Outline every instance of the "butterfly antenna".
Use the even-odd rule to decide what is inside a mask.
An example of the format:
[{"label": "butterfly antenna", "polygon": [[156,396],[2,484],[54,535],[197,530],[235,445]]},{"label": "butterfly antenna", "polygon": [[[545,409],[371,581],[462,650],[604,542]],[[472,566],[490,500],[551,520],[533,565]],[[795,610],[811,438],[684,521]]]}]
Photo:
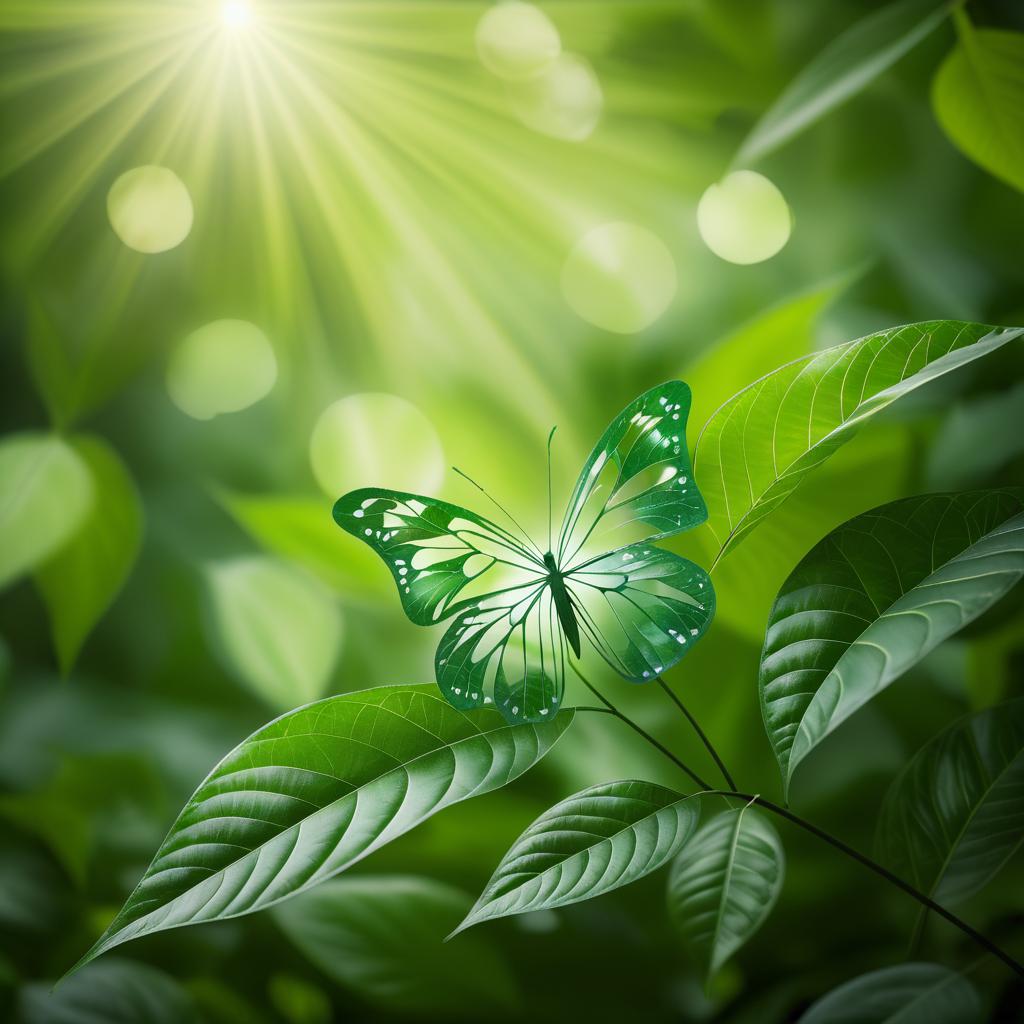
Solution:
[{"label": "butterfly antenna", "polygon": [[547,445],[547,468],[548,486],[547,490],[548,500],[548,551],[552,551],[552,521],[553,517],[552,500],[552,460],[551,456],[552,442],[557,426],[553,426],[548,438]]},{"label": "butterfly antenna", "polygon": [[501,511],[516,528],[525,540],[529,548],[543,561],[543,555],[532,541],[524,529],[505,507],[498,502],[485,488],[457,467],[452,466],[453,470],[479,490]]}]

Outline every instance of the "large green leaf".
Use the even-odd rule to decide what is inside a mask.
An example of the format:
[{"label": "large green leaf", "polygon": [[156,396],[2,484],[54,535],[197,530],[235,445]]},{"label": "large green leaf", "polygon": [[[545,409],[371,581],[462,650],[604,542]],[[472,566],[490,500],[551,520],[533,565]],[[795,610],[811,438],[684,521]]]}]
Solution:
[{"label": "large green leaf", "polygon": [[706,975],[710,977],[760,928],[770,912],[781,890],[784,874],[784,852],[777,833],[766,819],[748,806],[725,811],[701,825],[675,858],[668,884],[668,906],[671,917]]},{"label": "large green leaf", "polygon": [[544,724],[509,725],[495,710],[460,712],[447,703],[432,683],[375,688],[328,698],[278,718],[241,743],[213,771],[192,796],[126,904],[78,967],[131,938],[188,924],[234,917],[262,909],[326,880],[445,807],[507,785],[543,757],[572,721],[573,711],[563,711]]},{"label": "large green leaf", "polygon": [[541,815],[510,847],[458,932],[484,920],[563,906],[585,900],[630,883],[661,867],[685,844],[697,826],[701,801],[648,782],[628,780],[596,785],[567,798]]},{"label": "large green leaf", "polygon": [[760,669],[759,686],[763,717],[787,790],[796,766],[837,726],[941,642],[996,602],[1024,574],[1024,500],[1015,493],[996,491],[918,497],[894,502],[856,517],[827,536],[806,555],[782,587],[770,614]]},{"label": "large green leaf", "polygon": [[324,695],[342,647],[343,615],[331,591],[300,568],[269,556],[251,555],[211,563],[206,570],[208,589],[208,625],[213,645],[228,671],[275,709],[285,710],[307,703]]},{"label": "large green leaf", "polygon": [[94,487],[87,467],[77,453],[61,438],[43,434],[26,433],[6,437],[0,443],[0,587],[39,564],[67,541],[87,516],[93,499]]},{"label": "large green leaf", "polygon": [[724,554],[792,493],[807,474],[831,456],[852,434],[855,428],[905,394],[996,349],[1024,333],[1024,328],[1000,328],[955,321],[932,321],[890,329],[799,359],[773,371],[727,401],[706,423],[698,441],[694,467],[710,511],[708,522]]},{"label": "large green leaf", "polygon": [[199,1020],[194,1005],[186,991],[169,975],[148,965],[112,957],[105,962],[94,964],[55,988],[50,983],[37,983],[26,986],[19,994],[20,1024],[153,1024],[190,1024]]},{"label": "large green leaf", "polygon": [[941,903],[956,903],[982,889],[1024,842],[1024,697],[986,710],[958,722],[923,746],[895,781],[886,798],[879,824],[879,844],[885,860],[902,876]]},{"label": "large green leaf", "polygon": [[934,80],[932,98],[936,117],[949,138],[968,157],[991,173],[1019,190],[1024,191],[1024,33],[993,29],[975,30],[962,10],[957,10],[955,17],[960,42],[940,68]]},{"label": "large green leaf", "polygon": [[497,952],[480,937],[449,944],[443,939],[467,912],[472,898],[459,890],[428,878],[395,876],[363,876],[335,879],[274,909],[274,917],[293,943],[326,974],[384,1010],[445,1020],[453,1016],[477,1018],[494,1010],[514,1007],[518,995],[513,977]]},{"label": "large green leaf", "polygon": [[895,63],[935,28],[946,16],[951,5],[947,0],[904,0],[888,5],[866,16],[834,39],[798,74],[756,124],[740,148],[734,162],[738,165],[749,164],[769,154],[863,89]]},{"label": "large green leaf", "polygon": [[971,983],[959,973],[940,965],[924,963],[905,963],[899,965],[870,972],[841,985],[813,1004],[799,1020],[799,1024],[973,1024],[981,1020],[981,1004]]},{"label": "large green leaf", "polygon": [[120,590],[134,563],[141,543],[143,516],[141,503],[133,481],[119,456],[101,438],[79,437],[70,443],[91,473],[94,484],[94,499],[88,516],[70,541],[62,546],[57,553],[36,570],[35,579],[50,613],[52,634],[62,670],[66,672],[71,668],[84,641]]}]

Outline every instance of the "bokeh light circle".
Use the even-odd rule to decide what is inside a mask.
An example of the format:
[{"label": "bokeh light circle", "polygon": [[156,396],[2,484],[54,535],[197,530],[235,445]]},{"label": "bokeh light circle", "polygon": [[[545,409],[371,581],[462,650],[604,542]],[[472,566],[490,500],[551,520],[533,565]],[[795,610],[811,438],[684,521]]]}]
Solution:
[{"label": "bokeh light circle", "polygon": [[219,414],[240,411],[262,399],[273,387],[277,378],[277,362],[272,346],[264,333],[254,324],[242,320],[223,319],[206,324],[185,337],[172,352],[166,371],[166,385],[172,401],[185,413],[196,419],[209,419]]},{"label": "bokeh light circle", "polygon": [[488,9],[479,20],[476,31],[476,43],[478,55],[483,65],[494,74],[505,79],[522,79],[538,74],[554,62],[561,52],[561,40],[557,29],[545,13],[532,4],[513,0],[506,0]]},{"label": "bokeh light circle", "polygon": [[676,268],[670,251],[658,237],[646,229],[631,223],[615,222],[596,227],[583,236],[570,253],[563,267],[561,282],[564,297],[571,308],[584,320],[609,331],[626,334],[641,331],[659,318],[673,299],[677,284]]},{"label": "bokeh light circle", "polygon": [[440,440],[432,423],[418,408],[398,396],[382,393],[360,393],[338,400],[324,410],[314,427],[310,442],[311,465],[317,482],[328,496],[336,498],[350,490],[366,486],[377,486],[428,494],[436,491],[444,476],[444,456]]},{"label": "bokeh light circle", "polygon": [[510,95],[512,106],[519,119],[528,127],[543,134],[572,141],[580,141],[590,136],[600,119],[604,103],[604,97],[600,82],[593,68],[587,60],[575,54],[563,54],[542,72],[532,78],[512,84]]},{"label": "bokeh light circle", "polygon": [[107,201],[108,216],[114,231],[126,246],[141,253],[154,254],[174,248],[188,236],[193,222],[193,205],[187,187],[175,173],[166,167],[147,165],[134,168],[119,176],[108,192]]},{"label": "bokeh light circle", "polygon": [[702,238],[710,250],[724,260],[737,264],[751,264],[763,261],[777,254],[788,241],[792,227],[791,212],[780,190],[767,178],[757,172],[742,170],[728,174],[721,182],[711,185],[704,193],[697,208],[697,224]]}]

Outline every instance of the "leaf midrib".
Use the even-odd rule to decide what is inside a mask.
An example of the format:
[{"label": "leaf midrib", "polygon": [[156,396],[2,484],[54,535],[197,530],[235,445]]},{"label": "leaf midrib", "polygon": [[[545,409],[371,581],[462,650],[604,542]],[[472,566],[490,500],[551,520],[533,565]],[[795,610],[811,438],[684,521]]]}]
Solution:
[{"label": "leaf midrib", "polygon": [[739,837],[743,817],[749,808],[749,804],[737,811],[728,853],[725,875],[721,887],[721,898],[716,909],[715,924],[712,934],[709,959],[710,969],[714,970],[721,927],[724,919],[724,908],[727,901],[729,888],[731,883]]},{"label": "leaf midrib", "polygon": [[[954,836],[947,855],[944,859],[937,874],[928,891],[929,897],[934,897],[948,868],[952,862],[954,855],[978,813],[992,792],[1010,770],[1015,767],[1024,752],[1024,748],[1019,748],[1017,752],[992,779],[990,784],[983,791],[981,796],[970,809],[967,817],[962,827]],[[969,729],[969,741],[980,762],[980,753],[973,730]],[[1024,842],[1023,835],[1009,852],[1008,857]]]},{"label": "leaf midrib", "polygon": [[[953,563],[968,558],[971,551],[1002,529],[1007,523],[1016,518],[1022,518],[1022,528],[1024,528],[1024,513],[1018,510],[1007,517],[973,541],[966,547],[934,568],[917,583],[902,592],[898,597],[879,612],[878,617],[863,630],[847,645],[846,649],[829,671],[811,696],[810,700],[795,727],[798,735],[810,709],[813,705],[825,683],[835,675],[851,650],[856,646],[863,643],[863,637],[880,622],[892,613],[892,609],[907,596],[927,586],[930,579]],[[792,748],[795,744],[795,737],[787,758],[787,777],[791,779],[795,766],[792,760]],[[865,589],[865,595],[877,609],[877,604]],[[959,578],[955,581],[942,581],[945,583],[960,582]],[[888,658],[889,652],[879,647]],[[810,638],[819,640],[828,638]]]},{"label": "leaf midrib", "polygon": [[[567,864],[590,853],[594,849],[605,843],[611,844],[623,834],[636,831],[638,826],[645,822],[656,818],[663,812],[674,808],[699,794],[689,794],[667,804],[627,825],[607,836],[576,830],[583,834],[592,835],[598,840],[585,846],[542,871],[530,874],[528,879],[502,894],[497,899],[503,899],[529,882],[535,881],[561,869]],[[458,930],[488,918],[493,915],[477,915],[475,907]],[[550,835],[552,830],[537,831],[531,838],[541,835]],[[486,904],[481,905],[481,910],[486,909],[488,905],[494,906],[495,899]]]},{"label": "leaf midrib", "polygon": [[[299,821],[283,829],[273,836],[249,850],[245,856],[255,853],[289,832],[297,831],[301,824],[311,819],[317,814],[334,808],[343,801],[356,797],[361,790],[400,772],[409,773],[409,768],[421,760],[446,750],[450,750],[461,744],[482,738],[488,739],[492,736],[511,729],[521,729],[528,724],[535,736],[537,731],[535,723],[503,723],[494,729],[486,731],[480,731],[470,736],[462,737],[455,741],[443,744],[423,753],[408,761],[402,762],[375,777],[364,782],[319,808],[315,813],[306,816]],[[176,895],[171,900],[148,912],[141,917],[129,922],[121,928],[109,935],[108,939],[114,939],[127,928],[137,924],[158,910],[163,910],[168,908],[190,893],[196,887],[193,886],[183,892]],[[93,955],[86,954],[91,959],[110,948],[120,943],[114,942],[107,942],[102,937],[95,951],[89,951]],[[245,857],[239,857],[210,875],[204,882],[219,875],[223,876],[225,872],[239,863]],[[264,907],[268,907],[301,891],[303,887],[299,888],[265,904]],[[244,915],[250,911],[244,910],[224,915],[217,919],[228,919]],[[378,708],[379,709],[381,705],[374,705],[363,702],[350,702],[356,705]],[[356,862],[368,853],[369,849],[365,850],[346,866]],[[139,885],[146,881],[149,874],[148,870],[140,881]],[[569,708],[565,710],[572,714],[575,709]],[[459,799],[467,799],[471,794]],[[423,694],[424,697],[432,697],[428,694]],[[469,718],[460,712],[463,718]],[[404,717],[402,721],[410,721]],[[557,721],[557,717],[551,721]],[[425,730],[430,736],[429,730]],[[493,752],[493,744],[488,743],[492,747]],[[193,806],[190,801],[189,807]],[[89,961],[85,960],[82,965]],[[276,739],[285,737],[276,737]]]}]

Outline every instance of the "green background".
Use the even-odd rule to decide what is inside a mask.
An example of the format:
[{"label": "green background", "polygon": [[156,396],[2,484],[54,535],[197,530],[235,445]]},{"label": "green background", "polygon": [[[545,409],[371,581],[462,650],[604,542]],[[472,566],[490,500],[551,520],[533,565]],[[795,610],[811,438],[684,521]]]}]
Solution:
[{"label": "green background", "polygon": [[[503,83],[479,64],[473,36],[486,4],[424,1],[258,3],[251,34],[224,41],[215,3],[0,2],[0,203],[2,207],[2,434],[49,429],[101,437],[125,465],[142,501],[142,541],[126,583],[77,656],[58,661],[42,583],[14,582],[1,593],[0,815],[0,986],[9,1007],[24,986],[60,975],[95,938],[136,882],[180,805],[224,752],[278,712],[322,694],[430,679],[438,632],[408,623],[380,564],[335,526],[310,464],[310,435],[323,409],[346,395],[384,391],[416,405],[434,427],[444,453],[536,528],[546,519],[544,441],[554,423],[556,502],[564,499],[590,446],[613,415],[641,390],[678,375],[694,388],[689,444],[716,406],[757,376],[803,353],[900,323],[945,317],[1008,325],[1024,323],[1024,196],[955,149],[931,110],[932,77],[957,38],[947,21],[861,94],[755,165],[781,188],[793,212],[793,237],[777,257],[748,267],[724,263],[702,244],[694,211],[771,98],[836,35],[879,3],[707,0],[542,3],[568,49],[589,59],[604,91],[601,122],[585,141],[549,138],[519,123]],[[846,978],[902,959],[916,906],[804,834],[784,830],[789,869],[780,903],[766,925],[706,993],[665,918],[663,876],[555,914],[484,925],[439,950],[420,940],[395,954],[415,963],[440,957],[427,982],[456,993],[439,1018],[500,1019],[510,1000],[532,1019],[780,1021]],[[701,645],[669,675],[746,789],[779,798],[777,771],[757,709],[757,666],[768,607],[791,567],[827,531],[860,512],[909,493],[1024,482],[1020,345],[1011,345],[880,416],[715,571],[719,616]],[[1024,625],[1012,595],[843,726],[796,781],[794,807],[867,851],[887,783],[922,743],[959,714],[1023,692]],[[417,875],[450,883],[475,897],[514,838],[548,805],[588,784],[632,776],[677,785],[672,769],[605,716],[582,716],[549,758],[511,788],[452,809],[363,862],[351,874]],[[317,969],[266,914],[149,937],[117,953],[167,971],[212,1021],[382,1020],[390,1013]],[[670,305],[649,327],[623,335],[582,320],[562,295],[562,265],[582,234],[610,221],[649,229],[670,249],[678,282]],[[242,412],[193,421],[170,401],[164,379],[170,353],[189,331],[220,317],[252,320],[271,340],[280,373],[268,396]],[[195,224],[183,244],[157,256],[130,251],[109,226],[106,195],[121,172],[151,162],[174,168],[193,196]],[[212,567],[255,553],[278,556],[317,581],[322,620],[275,596],[233,626],[218,611]],[[993,937],[1020,948],[1024,874],[1019,860],[961,912]],[[609,695],[696,764],[703,755],[660,692],[595,674]],[[257,616],[270,616],[270,649],[254,655],[301,677],[310,659],[325,666],[319,692],[268,693],[244,651],[265,640]],[[353,438],[353,484],[403,483],[371,477],[377,457],[398,477],[423,470],[371,437]],[[491,986],[467,984],[459,951],[490,944],[505,964]],[[928,959],[963,963],[975,955],[959,934],[933,922],[924,941]],[[1024,31],[1020,5],[992,0],[969,5],[973,22]],[[490,514],[471,485],[447,471],[436,494]],[[988,966],[990,1000],[1010,1006],[1005,976]],[[708,551],[699,535],[672,546],[701,560]],[[274,624],[302,640],[274,649]]]}]

